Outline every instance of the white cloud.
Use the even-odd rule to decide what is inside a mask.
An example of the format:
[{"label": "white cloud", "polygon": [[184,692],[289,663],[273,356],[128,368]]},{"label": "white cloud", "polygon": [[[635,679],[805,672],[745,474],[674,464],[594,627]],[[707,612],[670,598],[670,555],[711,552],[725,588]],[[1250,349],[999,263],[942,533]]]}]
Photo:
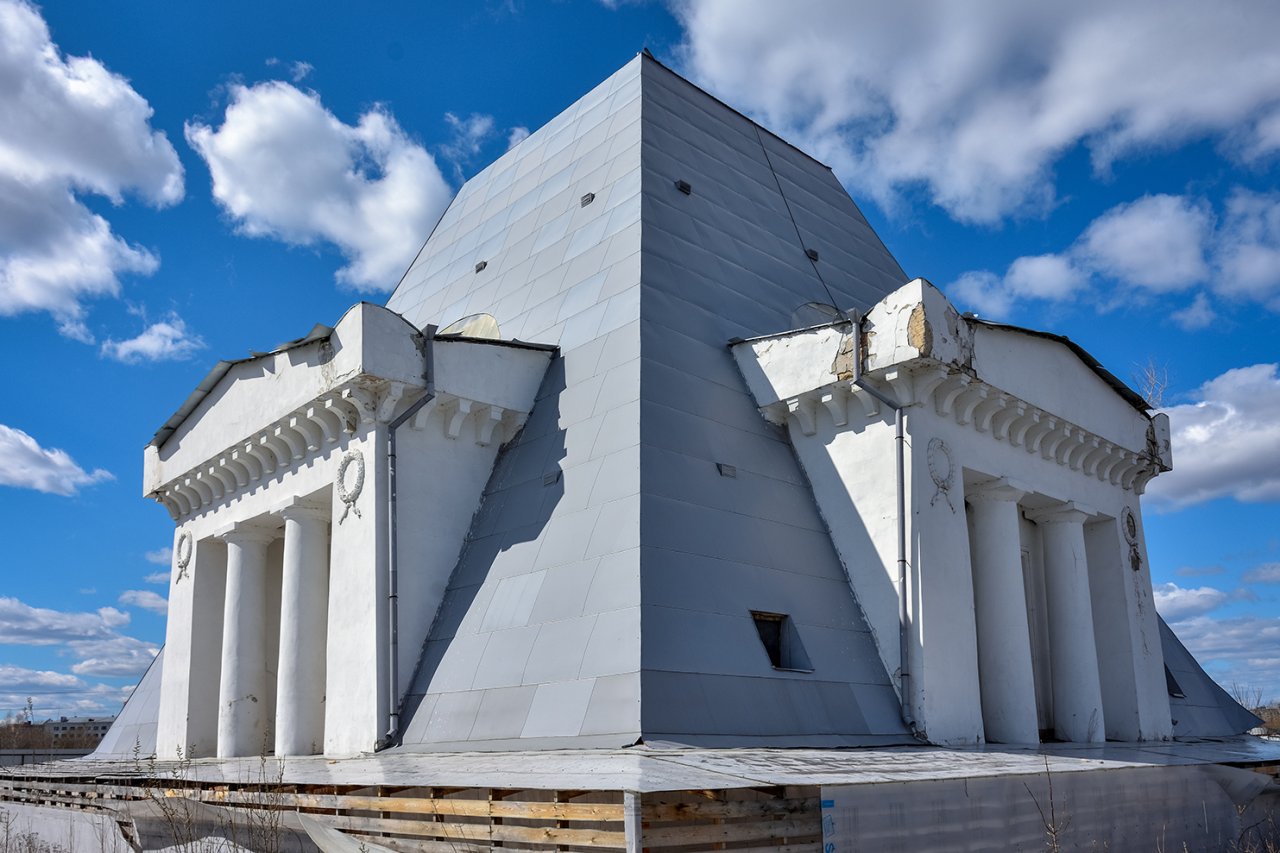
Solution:
[{"label": "white cloud", "polygon": [[1074,249],[1074,253],[1097,274],[1157,293],[1182,290],[1206,279],[1210,272],[1204,256],[1205,247],[1212,230],[1212,216],[1204,205],[1183,197],[1160,194],[1146,196],[1131,203],[1119,205],[1107,211],[1087,228]]},{"label": "white cloud", "polygon": [[16,598],[0,598],[0,644],[62,647],[62,652],[76,659],[71,671],[77,675],[132,677],[143,673],[159,649],[155,645],[120,633],[120,629],[130,623],[130,613],[111,607],[103,607],[95,611],[62,611],[31,606]]},{"label": "white cloud", "polygon": [[167,598],[149,590],[125,590],[118,599],[121,604],[138,607],[160,614],[166,614],[168,605]]},{"label": "white cloud", "polygon": [[525,139],[529,137],[531,131],[526,127],[519,126],[511,128],[509,132],[507,140],[507,146],[509,151]]},{"label": "white cloud", "polygon": [[444,117],[451,130],[452,138],[442,149],[450,160],[457,162],[465,162],[471,157],[479,153],[484,142],[494,134],[495,122],[492,115],[473,113],[464,119],[451,112],[447,112]]},{"label": "white cloud", "polygon": [[1225,220],[1220,233],[1216,260],[1218,269],[1214,290],[1224,297],[1250,300],[1262,303],[1280,312],[1280,193],[1260,194],[1238,189],[1227,202]]},{"label": "white cloud", "polygon": [[1153,584],[1155,604],[1158,611],[1166,620],[1172,622],[1206,613],[1220,606],[1228,601],[1229,597],[1227,593],[1211,587],[1183,588],[1174,583]]},{"label": "white cloud", "polygon": [[[966,273],[947,289],[963,304],[1000,315],[1009,314],[1016,302],[1029,298],[1058,302],[1077,299],[1092,289],[1093,280],[1107,280],[1116,286],[1105,289],[1113,299],[1181,291],[1211,279],[1211,268],[1205,256],[1214,240],[1213,217],[1206,203],[1182,196],[1151,195],[1113,207],[1102,214],[1062,253],[1020,257],[1013,262],[1002,277],[988,271]],[[1216,316],[1203,293],[1189,306],[1174,314],[1173,320],[1185,328],[1204,328]],[[975,289],[975,280],[984,286]]]},{"label": "white cloud", "polygon": [[1280,698],[1280,619],[1248,615],[1228,618],[1216,618],[1201,615],[1174,622],[1170,625],[1180,639],[1218,683],[1230,690],[1233,684],[1253,686],[1263,689],[1263,702]]},{"label": "white cloud", "polygon": [[1181,328],[1187,331],[1197,331],[1208,327],[1217,319],[1217,315],[1205,293],[1201,292],[1196,294],[1191,304],[1170,314],[1170,319]]},{"label": "white cloud", "polygon": [[300,83],[314,71],[314,66],[310,63],[303,61],[294,61],[290,67],[290,74],[291,78],[294,83]]},{"label": "white cloud", "polygon": [[93,612],[62,611],[33,607],[15,598],[0,597],[0,643],[43,646],[74,642],[109,640],[119,636],[117,630],[130,622],[129,614],[112,607],[103,607]]},{"label": "white cloud", "polygon": [[213,179],[213,196],[247,236],[275,238],[294,245],[311,245],[321,240],[337,246],[349,263],[337,273],[339,281],[359,289],[386,290],[393,288],[452,194],[432,157],[401,130],[391,113],[375,105],[353,125],[344,124],[323,106],[318,96],[277,80],[250,86],[234,85],[220,128],[195,122],[186,124],[186,139],[208,164]]},{"label": "white cloud", "polygon": [[[74,683],[39,687],[34,684],[24,687],[21,679],[37,679],[44,673],[17,667],[0,670],[0,710],[18,711],[25,707],[29,695],[34,701],[35,717],[37,721],[60,716],[107,716],[117,713],[133,689],[133,685],[118,686],[104,683],[89,683],[75,677],[56,673],[49,674],[61,678],[65,677],[74,679]],[[10,682],[9,673],[13,675],[14,681]]]},{"label": "white cloud", "polygon": [[108,640],[92,642],[75,642],[67,644],[73,654],[81,660],[70,668],[73,673],[83,676],[112,677],[133,677],[142,675],[160,650],[155,645],[130,637],[120,636]]},{"label": "white cloud", "polygon": [[62,332],[76,339],[90,340],[83,303],[87,298],[116,295],[122,274],[152,274],[159,263],[152,254],[115,236],[107,220],[86,208],[76,194],[98,194],[118,205],[129,192],[158,207],[175,203],[183,197],[183,169],[167,136],[150,128],[152,108],[126,81],[90,57],[66,57],[52,41],[47,25],[34,7],[22,0],[0,0],[0,185],[0,316],[43,310],[58,320]]},{"label": "white cloud", "polygon": [[144,578],[144,582],[149,584],[166,585],[170,582],[170,573],[162,571],[148,574]]},{"label": "white cloud", "polygon": [[153,564],[166,566],[170,565],[172,558],[172,547],[166,546],[155,550],[147,551],[143,556],[146,561]]},{"label": "white cloud", "polygon": [[120,341],[109,339],[102,344],[100,352],[103,356],[125,363],[138,363],[144,361],[184,360],[206,346],[200,336],[189,331],[184,321],[175,314],[170,314],[166,319],[149,325],[136,337]]},{"label": "white cloud", "polygon": [[1280,29],[1280,6],[1259,0],[1206,4],[1190,0],[1084,0],[1074,3],[1011,3],[996,0],[959,4],[938,0],[907,4],[851,4],[837,0],[816,0],[797,8],[764,0],[675,0],[675,11],[686,31],[681,64],[725,101],[740,105],[829,163],[856,186],[891,204],[898,193],[917,186],[958,219],[989,222],[1018,209],[1042,208],[1055,197],[1053,168],[1063,155],[1083,144],[1102,173],[1121,157],[1198,138],[1217,138],[1255,158],[1280,148],[1275,109],[1280,99],[1280,64],[1275,63],[1274,33]]},{"label": "white cloud", "polygon": [[67,496],[75,495],[80,488],[115,478],[107,471],[100,468],[87,473],[64,450],[44,448],[32,437],[21,430],[0,424],[0,485],[34,489],[42,492]]},{"label": "white cloud", "polygon": [[1174,469],[1155,478],[1146,491],[1156,505],[1175,509],[1226,496],[1247,502],[1280,501],[1280,364],[1260,364],[1230,370],[1200,386],[1190,403],[1164,408],[1171,422]]},{"label": "white cloud", "polygon": [[965,309],[972,310],[985,317],[992,319],[1005,319],[1011,311],[1015,300],[1012,288],[1007,286],[1004,280],[992,273],[985,271],[975,271],[962,274],[958,279],[946,288],[952,299]]}]

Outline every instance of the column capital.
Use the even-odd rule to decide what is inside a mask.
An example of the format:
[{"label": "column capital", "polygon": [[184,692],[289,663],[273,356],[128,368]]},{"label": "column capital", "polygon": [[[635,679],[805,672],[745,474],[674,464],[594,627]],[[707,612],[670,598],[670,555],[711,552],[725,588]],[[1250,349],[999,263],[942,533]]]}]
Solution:
[{"label": "column capital", "polygon": [[1016,502],[1030,491],[1026,485],[1018,481],[1005,477],[1000,477],[978,483],[965,489],[965,499],[970,502]]},{"label": "column capital", "polygon": [[320,504],[316,502],[295,499],[275,513],[285,521],[295,520],[302,521],[308,520],[328,521],[331,514],[329,506]]},{"label": "column capital", "polygon": [[217,530],[215,537],[229,544],[248,544],[253,543],[267,545],[279,537],[279,530],[257,522],[235,522]]},{"label": "column capital", "polygon": [[1051,524],[1070,523],[1081,524],[1088,519],[1097,515],[1096,511],[1092,508],[1073,501],[1069,501],[1027,513],[1027,518],[1038,524]]}]

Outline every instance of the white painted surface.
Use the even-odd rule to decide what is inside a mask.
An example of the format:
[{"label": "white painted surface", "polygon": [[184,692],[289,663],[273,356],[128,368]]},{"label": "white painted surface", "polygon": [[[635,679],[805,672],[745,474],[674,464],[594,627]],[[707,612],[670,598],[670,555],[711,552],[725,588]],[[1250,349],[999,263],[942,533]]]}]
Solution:
[{"label": "white painted surface", "polygon": [[281,512],[284,520],[283,570],[275,743],[275,754],[283,757],[321,753],[324,745],[325,655],[327,645],[329,552],[328,507],[296,505]]},{"label": "white painted surface", "polygon": [[1026,492],[1004,479],[986,483],[967,492],[972,530],[970,547],[974,586],[980,681],[986,741],[1004,743],[1035,743],[1039,741],[1031,650],[1020,547],[1018,501]]},{"label": "white painted surface", "polygon": [[1044,544],[1052,665],[1055,732],[1060,739],[1075,742],[1099,742],[1105,740],[1105,723],[1103,711],[1083,527],[1083,523],[1092,514],[1072,505],[1045,510],[1031,519],[1041,525]]},{"label": "white painted surface", "polygon": [[268,691],[273,689],[268,672],[267,648],[268,578],[267,547],[273,538],[269,531],[242,528],[225,533],[222,537],[227,546],[226,599],[230,605],[224,610],[222,655],[219,700],[217,756],[222,759],[263,753],[268,721]]},{"label": "white painted surface", "polygon": [[[1050,627],[1054,680],[1070,678],[1054,691],[1049,715],[1074,721],[1061,730],[1073,738],[1161,739],[1171,734],[1157,621],[1154,615],[1138,498],[1146,481],[1168,467],[1171,455],[1161,440],[1163,425],[1136,408],[1062,342],[962,318],[930,284],[915,280],[873,306],[865,321],[866,379],[906,407],[909,559],[909,700],[918,726],[936,743],[980,742],[984,733],[976,695],[978,646],[995,656],[1017,654],[1018,663],[984,659],[982,670],[1004,674],[983,680],[988,706],[1007,706],[1020,722],[999,737],[1031,738],[1036,724],[1035,668],[1022,665],[1031,647],[1028,600],[1034,609],[1040,587],[1027,599],[1021,564],[1022,539],[1016,517],[1079,503],[1093,508],[1075,524],[1068,544],[1059,533],[1034,530],[1028,565],[1043,568]],[[898,670],[891,417],[868,393],[851,385],[836,359],[842,344],[833,327],[745,341],[733,349],[764,416],[786,426],[890,673]],[[1020,483],[1026,491],[997,534],[990,508],[964,505],[974,486],[1000,477]],[[1137,532],[1131,545],[1117,533],[1126,510],[1133,513]],[[969,544],[965,515],[990,532]],[[999,582],[987,576],[996,550],[1005,556]],[[1083,521],[1089,521],[1093,555],[1086,554]],[[1115,724],[1105,720],[1104,706],[1118,714]],[[1106,643],[1100,673],[1098,643]]]}]

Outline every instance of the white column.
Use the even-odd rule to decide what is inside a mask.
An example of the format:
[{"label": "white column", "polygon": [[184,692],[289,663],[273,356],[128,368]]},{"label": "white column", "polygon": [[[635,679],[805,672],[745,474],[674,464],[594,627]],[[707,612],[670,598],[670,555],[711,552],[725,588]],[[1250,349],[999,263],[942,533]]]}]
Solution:
[{"label": "white column", "polygon": [[299,504],[281,512],[285,522],[275,743],[275,755],[309,755],[322,752],[324,744],[324,711],[329,571],[328,510]]},{"label": "white column", "polygon": [[1041,526],[1044,550],[1053,691],[1053,718],[1057,737],[1068,742],[1101,742],[1106,739],[1083,524],[1093,514],[1073,502],[1036,513],[1031,518]]},{"label": "white column", "polygon": [[221,537],[227,543],[227,572],[219,701],[217,754],[219,758],[259,755],[265,751],[267,692],[270,688],[265,651],[267,580],[267,546],[275,537],[275,532],[258,527],[239,525]]},{"label": "white column", "polygon": [[1018,501],[1026,492],[1002,478],[966,491],[972,525],[970,551],[973,574],[980,684],[985,736],[988,741],[1004,743],[1039,743],[1035,686],[1021,557]]}]

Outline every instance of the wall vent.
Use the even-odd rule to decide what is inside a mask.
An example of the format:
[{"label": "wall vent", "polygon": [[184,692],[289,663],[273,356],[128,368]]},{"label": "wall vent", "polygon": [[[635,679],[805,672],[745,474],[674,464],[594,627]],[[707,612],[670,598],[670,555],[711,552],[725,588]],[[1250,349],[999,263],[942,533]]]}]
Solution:
[{"label": "wall vent", "polygon": [[682,180],[677,180],[674,185],[678,191],[686,195],[691,195],[691,186],[689,182]]},{"label": "wall vent", "polygon": [[752,610],[750,612],[761,642],[774,669],[801,672],[812,672],[813,668],[790,616],[785,614]]},{"label": "wall vent", "polygon": [[580,202],[580,207],[585,207],[593,202],[596,197],[594,193],[588,192],[581,197]]}]

